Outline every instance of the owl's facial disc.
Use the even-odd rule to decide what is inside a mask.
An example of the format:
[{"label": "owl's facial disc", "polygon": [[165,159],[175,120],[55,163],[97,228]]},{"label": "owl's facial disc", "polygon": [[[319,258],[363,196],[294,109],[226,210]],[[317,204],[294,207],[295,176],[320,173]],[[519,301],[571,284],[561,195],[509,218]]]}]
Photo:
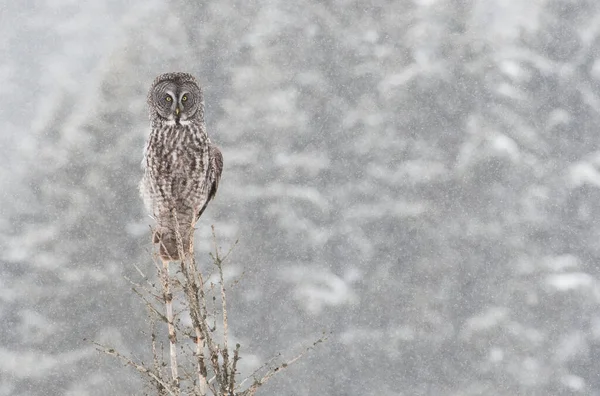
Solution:
[{"label": "owl's facial disc", "polygon": [[176,80],[167,80],[158,82],[153,89],[153,108],[157,116],[170,123],[177,124],[187,124],[195,119],[202,120],[202,92],[198,85],[193,81],[180,81]]}]

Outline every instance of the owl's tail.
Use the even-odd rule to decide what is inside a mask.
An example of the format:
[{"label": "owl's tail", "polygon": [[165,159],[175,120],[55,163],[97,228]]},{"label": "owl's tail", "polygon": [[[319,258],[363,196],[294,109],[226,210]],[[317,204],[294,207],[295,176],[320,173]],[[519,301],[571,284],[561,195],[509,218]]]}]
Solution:
[{"label": "owl's tail", "polygon": [[[169,261],[177,261],[183,259],[180,256],[180,248],[178,245],[175,232],[168,230],[170,231],[154,232],[153,242],[159,244],[159,255],[162,260]],[[190,248],[190,235],[187,233],[181,233],[182,243],[181,247],[184,255],[188,253]]]}]

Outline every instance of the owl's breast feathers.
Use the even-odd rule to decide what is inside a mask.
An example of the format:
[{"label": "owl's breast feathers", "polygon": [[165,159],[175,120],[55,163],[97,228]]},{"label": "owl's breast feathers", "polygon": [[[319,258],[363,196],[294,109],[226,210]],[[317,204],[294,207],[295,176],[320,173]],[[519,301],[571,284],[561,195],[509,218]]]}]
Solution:
[{"label": "owl's breast feathers", "polygon": [[165,213],[174,208],[179,212],[195,213],[197,217],[203,212],[207,204],[214,196],[218,187],[222,168],[222,155],[216,146],[212,145],[202,126],[191,124],[189,125],[166,125],[152,130],[146,147],[144,164],[145,170],[141,188],[144,199],[156,218],[160,222],[160,213]]}]

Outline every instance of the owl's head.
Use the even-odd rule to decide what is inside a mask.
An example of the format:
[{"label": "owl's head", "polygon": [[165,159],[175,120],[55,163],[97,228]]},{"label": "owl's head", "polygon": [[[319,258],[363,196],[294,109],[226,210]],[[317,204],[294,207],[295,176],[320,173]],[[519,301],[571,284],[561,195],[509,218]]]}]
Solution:
[{"label": "owl's head", "polygon": [[196,79],[188,73],[177,72],[175,73],[165,73],[158,76],[153,83],[148,95],[149,114],[151,119],[164,122],[185,123],[192,121],[204,121],[204,102],[202,90]]}]

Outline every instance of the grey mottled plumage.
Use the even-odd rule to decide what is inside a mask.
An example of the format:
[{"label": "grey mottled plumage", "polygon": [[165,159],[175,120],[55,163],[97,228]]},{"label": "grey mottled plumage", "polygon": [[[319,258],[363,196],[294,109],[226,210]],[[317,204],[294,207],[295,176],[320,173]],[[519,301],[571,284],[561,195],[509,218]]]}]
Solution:
[{"label": "grey mottled plumage", "polygon": [[209,201],[215,196],[221,175],[223,162],[220,150],[210,142],[206,132],[204,118],[204,102],[202,90],[195,78],[188,73],[165,73],[156,78],[148,94],[148,106],[152,129],[144,151],[143,167],[144,173],[140,186],[141,197],[157,223],[153,242],[160,244],[160,257],[165,260],[180,260],[177,248],[173,210],[177,213],[177,221],[183,242],[184,252],[188,251],[193,226],[205,209]]}]

